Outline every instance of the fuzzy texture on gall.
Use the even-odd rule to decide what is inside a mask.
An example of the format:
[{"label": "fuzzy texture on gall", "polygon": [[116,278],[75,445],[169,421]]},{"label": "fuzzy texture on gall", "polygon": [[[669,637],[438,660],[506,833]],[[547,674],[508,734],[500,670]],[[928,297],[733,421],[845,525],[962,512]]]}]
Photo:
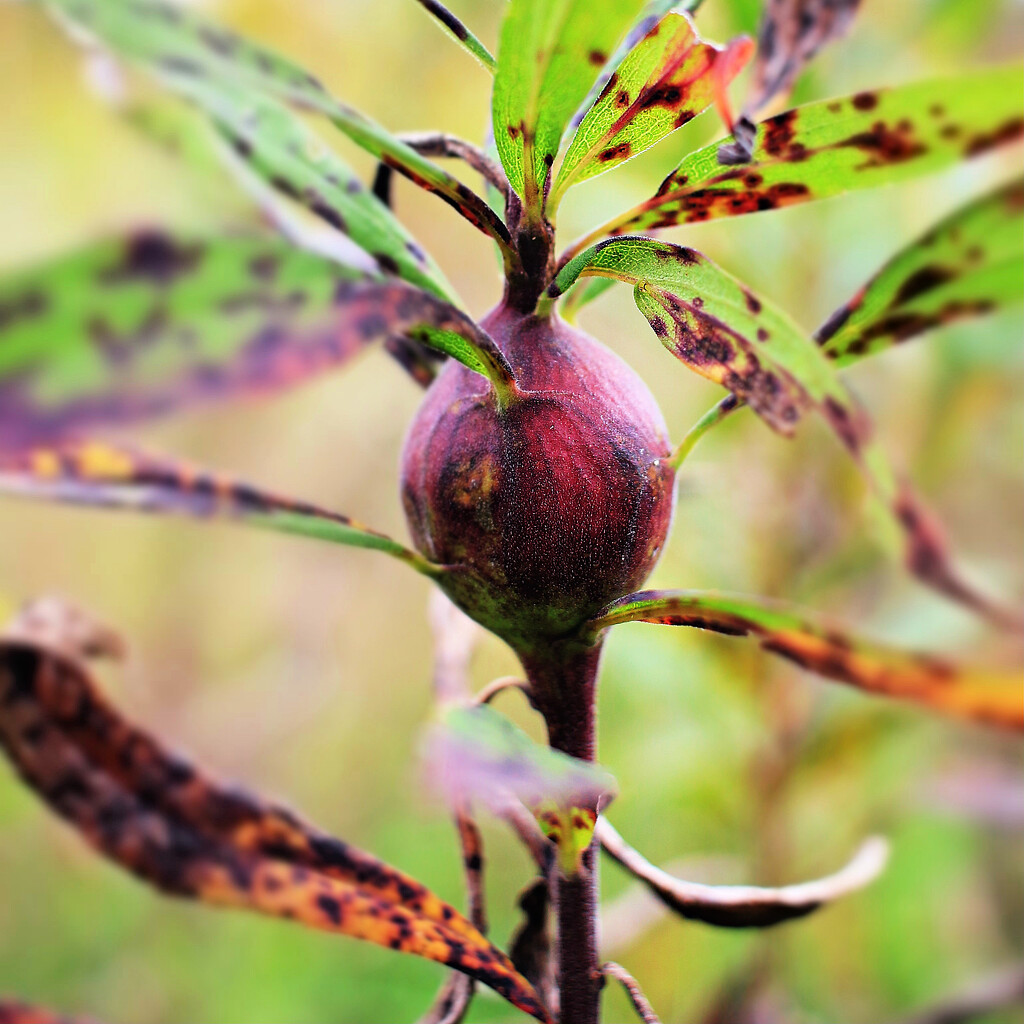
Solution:
[{"label": "fuzzy texture on gall", "polygon": [[410,429],[402,458],[403,503],[416,546],[430,559],[454,568],[439,581],[459,607],[522,653],[557,637],[569,637],[603,605],[641,586],[655,564],[671,522],[674,498],[674,472],[666,461],[670,448],[663,418],[644,382],[610,350],[555,317],[543,319],[499,307],[481,322],[511,364],[523,395],[501,411],[484,379],[451,361],[434,381]]}]

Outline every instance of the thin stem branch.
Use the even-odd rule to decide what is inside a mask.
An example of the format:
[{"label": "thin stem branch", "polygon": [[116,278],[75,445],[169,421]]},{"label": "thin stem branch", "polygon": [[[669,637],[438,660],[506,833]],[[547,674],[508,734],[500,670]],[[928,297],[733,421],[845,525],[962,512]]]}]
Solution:
[{"label": "thin stem branch", "polygon": [[661,1024],[660,1020],[634,978],[619,964],[609,961],[604,964],[601,969],[603,975],[617,980],[623,987],[626,992],[633,1007],[644,1024]]},{"label": "thin stem branch", "polygon": [[[581,858],[579,869],[572,877],[552,871],[558,925],[557,960],[560,1001],[560,1024],[597,1024],[599,1017],[599,996],[602,978],[599,967],[597,941],[598,899],[598,871],[596,843],[592,842]],[[569,755],[586,761],[594,761],[596,753],[596,688],[601,646],[597,644],[591,647],[553,645],[521,656],[534,703],[547,723],[550,746]]]},{"label": "thin stem branch", "polygon": [[733,394],[729,394],[720,401],[700,418],[688,432],[678,446],[669,457],[668,463],[674,470],[678,470],[695,446],[712,428],[720,423],[732,413],[746,404],[744,400]]}]

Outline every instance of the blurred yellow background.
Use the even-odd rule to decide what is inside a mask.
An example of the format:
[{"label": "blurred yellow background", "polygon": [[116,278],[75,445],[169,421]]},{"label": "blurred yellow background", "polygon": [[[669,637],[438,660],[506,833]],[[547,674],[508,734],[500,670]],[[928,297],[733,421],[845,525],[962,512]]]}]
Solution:
[{"label": "blurred yellow background", "polygon": [[[830,910],[767,933],[731,933],[660,917],[644,928],[604,935],[605,951],[633,971],[666,1021],[697,1021],[732,982],[756,977],[760,1001],[787,1020],[858,1023],[896,1018],[1020,954],[1024,915],[1019,743],[846,691],[774,662],[745,641],[638,625],[620,628],[609,642],[601,695],[601,758],[621,784],[609,817],[655,862],[681,861],[696,880],[783,883],[835,870],[869,832],[891,836],[895,855],[882,881]],[[70,596],[125,632],[134,653],[107,681],[127,711],[210,768],[293,805],[319,825],[401,867],[461,906],[463,898],[454,831],[417,782],[417,746],[431,710],[427,582],[377,555],[240,529],[10,503],[0,504],[0,612],[48,591]],[[96,857],[16,782],[0,765],[0,991],[119,1024],[180,1021],[351,1022],[411,1020],[424,1011],[444,976],[438,965],[272,920],[164,900]],[[789,443],[744,414],[712,433],[686,464],[672,540],[652,582],[657,586],[715,587],[790,598],[879,638],[997,664],[1020,656],[1010,643],[916,585],[880,551],[864,508],[862,483],[825,429],[811,422]],[[81,56],[32,5],[0,3],[0,269],[8,269],[129,225],[157,223],[213,229],[249,214],[228,183],[202,179],[141,139],[87,87]],[[1024,376],[1019,312],[950,328],[858,366],[847,375],[874,415],[888,451],[939,511],[964,564],[994,591],[1018,598],[1024,589]],[[397,488],[397,454],[420,392],[380,350],[347,369],[275,400],[205,409],[135,431],[139,441],[346,513],[404,538]],[[395,130],[440,129],[479,141],[489,109],[489,77],[408,0],[226,0],[203,8],[306,65],[343,98]],[[813,328],[901,244],[1020,163],[1018,151],[919,182],[676,232]],[[803,101],[1016,57],[1024,50],[1024,8],[1010,0],[866,0],[854,30],[806,72],[793,99]],[[622,287],[585,310],[580,322],[629,360],[652,385],[676,439],[720,394],[665,353]],[[435,199],[399,180],[396,211],[440,262],[474,314],[483,314],[501,293],[489,242]],[[559,225],[563,242],[649,194],[682,154],[721,130],[709,113],[645,156],[572,192]],[[503,829],[487,823],[491,935],[503,946],[516,925],[514,895],[531,877],[526,858]],[[707,0],[697,22],[710,39],[756,28],[755,0]],[[493,48],[503,7],[499,0],[464,0],[451,6]],[[491,640],[476,663],[477,683],[515,669],[510,653]],[[525,1019],[484,991],[469,1014],[471,1022]],[[608,902],[637,897],[616,865],[603,866]],[[608,990],[606,1020],[633,1019],[620,993]],[[538,736],[537,722],[510,697],[499,705]],[[367,177],[372,161],[323,130]]]}]

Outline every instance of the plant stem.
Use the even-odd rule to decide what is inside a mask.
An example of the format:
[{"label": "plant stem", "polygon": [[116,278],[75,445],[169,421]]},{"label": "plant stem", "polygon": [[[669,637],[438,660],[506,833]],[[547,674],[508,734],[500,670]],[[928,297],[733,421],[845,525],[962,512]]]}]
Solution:
[{"label": "plant stem", "polygon": [[[594,761],[596,753],[596,688],[601,645],[560,644],[520,656],[531,687],[531,700],[546,720],[550,747],[586,761]],[[601,981],[597,944],[598,884],[596,845],[593,841],[582,857],[580,869],[572,878],[558,874],[553,894],[558,918],[557,971],[560,996],[559,1024],[598,1024]]]}]

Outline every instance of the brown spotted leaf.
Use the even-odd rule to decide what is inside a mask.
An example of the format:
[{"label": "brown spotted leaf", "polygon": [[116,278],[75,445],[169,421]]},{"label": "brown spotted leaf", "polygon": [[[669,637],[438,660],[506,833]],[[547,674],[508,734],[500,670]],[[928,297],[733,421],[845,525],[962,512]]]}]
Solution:
[{"label": "brown spotted leaf", "polygon": [[184,516],[204,520],[223,519],[319,540],[382,551],[431,576],[441,569],[391,538],[351,518],[302,502],[275,495],[234,479],[181,462],[98,441],[80,441],[51,446],[38,446],[10,454],[0,453],[0,494],[104,508]]},{"label": "brown spotted leaf", "polygon": [[568,258],[607,235],[659,229],[709,219],[765,211],[912,178],[994,150],[1024,137],[1024,71],[1018,63],[976,71],[955,77],[866,92],[839,99],[816,102],[789,110],[758,124],[752,164],[741,167],[721,167],[718,158],[719,143],[713,143],[687,156],[680,166],[666,178],[654,196],[595,231],[571,248]]},{"label": "brown spotted leaf", "polygon": [[1024,301],[1024,179],[1018,179],[954,212],[893,258],[818,330],[816,337],[826,354],[842,366],[891,347],[945,323],[991,312]]},{"label": "brown spotted leaf", "polygon": [[434,960],[474,977],[540,1021],[550,1020],[530,985],[469,921],[415,880],[363,852],[314,828],[290,811],[215,780],[163,746],[119,714],[102,695],[85,664],[61,651],[21,639],[0,640],[0,743],[25,782],[102,854],[166,894],[263,912]]},{"label": "brown spotted leaf", "polygon": [[803,68],[824,45],[842,35],[848,29],[861,0],[766,0],[758,34],[757,51],[748,96],[742,111],[742,130],[734,131],[735,143],[719,150],[719,161],[724,164],[747,163],[753,155],[750,146],[755,136],[755,126],[750,118],[778,95],[787,92]]},{"label": "brown spotted leaf", "polygon": [[618,165],[656,144],[714,103],[725,109],[725,90],[750,55],[752,44],[743,36],[723,48],[701,40],[687,13],[670,13],[655,24],[619,65],[578,127],[563,158],[549,202],[554,209],[563,193],[572,185]]},{"label": "brown spotted leaf", "polygon": [[673,876],[652,864],[625,841],[605,818],[598,823],[597,835],[605,852],[645,884],[668,907],[685,918],[727,928],[770,927],[808,914],[870,884],[884,870],[888,857],[888,843],[878,836],[866,840],[850,861],[836,873],[813,881],[780,887],[709,885],[684,881]]},{"label": "brown spotted leaf", "polygon": [[431,295],[392,279],[376,279],[274,239],[245,237],[202,238],[148,231],[120,240],[104,241],[0,281],[0,451],[97,424],[128,421],[206,400],[278,391],[344,364],[372,343],[398,336],[415,337],[505,386],[512,379],[506,363],[492,342],[459,311]]},{"label": "brown spotted leaf", "polygon": [[1023,620],[1018,610],[1005,608],[975,590],[952,565],[941,529],[910,489],[897,478],[875,436],[868,414],[841,380],[827,356],[790,318],[695,250],[641,236],[609,238],[584,251],[564,266],[549,289],[549,296],[558,296],[585,274],[633,283],[635,302],[667,349],[690,368],[729,389],[737,399],[745,402],[774,429],[788,436],[806,410],[818,411],[853,458],[868,484],[886,527],[884,539],[902,550],[909,569],[926,584],[1000,624],[1019,629]]},{"label": "brown spotted leaf", "polygon": [[696,627],[731,635],[757,637],[765,649],[789,659],[809,671],[874,694],[921,703],[943,713],[1021,732],[1024,728],[1024,679],[1019,671],[977,670],[960,668],[939,657],[910,653],[854,638],[839,629],[816,622],[804,614],[779,603],[762,599],[695,591],[649,591],[630,595],[606,607],[590,624],[594,635],[613,625],[632,621]]}]

